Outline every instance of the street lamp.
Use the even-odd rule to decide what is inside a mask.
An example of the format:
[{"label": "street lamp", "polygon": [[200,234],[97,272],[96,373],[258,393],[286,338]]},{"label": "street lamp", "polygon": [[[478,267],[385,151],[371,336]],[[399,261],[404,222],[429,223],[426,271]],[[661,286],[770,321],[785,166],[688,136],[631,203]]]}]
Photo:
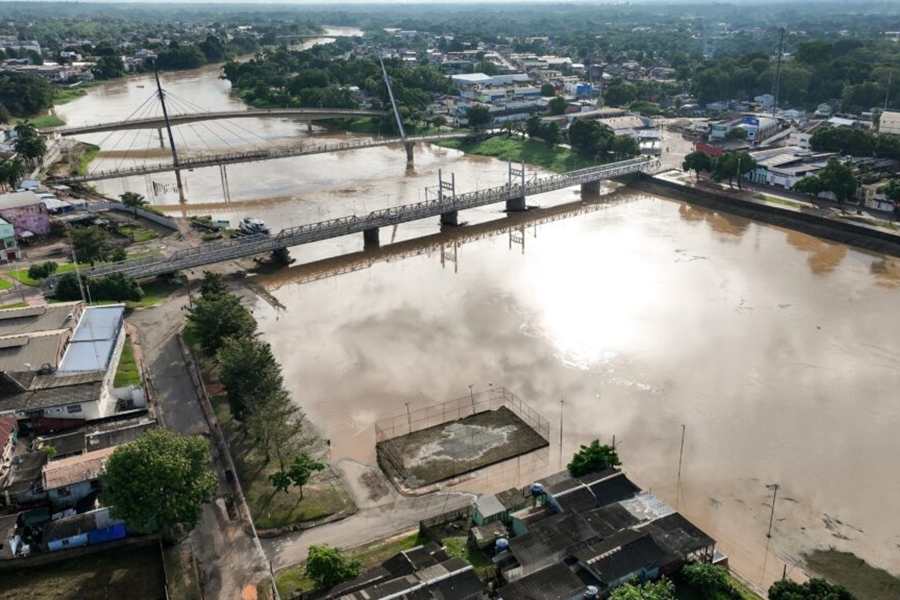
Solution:
[{"label": "street lamp", "polygon": [[475,413],[475,403],[474,399],[473,386],[475,384],[469,384],[468,386],[470,393],[470,399],[472,407],[472,412],[474,416]]}]

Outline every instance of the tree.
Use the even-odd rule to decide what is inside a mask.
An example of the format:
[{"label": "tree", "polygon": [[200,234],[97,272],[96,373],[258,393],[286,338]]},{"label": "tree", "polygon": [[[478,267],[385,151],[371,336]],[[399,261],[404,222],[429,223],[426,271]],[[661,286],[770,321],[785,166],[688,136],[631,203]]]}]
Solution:
[{"label": "tree", "polygon": [[594,439],[588,446],[580,445],[580,451],[573,456],[572,460],[567,466],[569,473],[574,477],[579,477],[591,473],[601,471],[608,468],[621,465],[621,462],[614,448],[608,445],[600,445],[599,440]]},{"label": "tree", "polygon": [[202,297],[195,303],[189,319],[198,335],[202,347],[209,356],[215,354],[228,337],[250,337],[256,330],[256,323],[249,311],[241,304],[239,298],[231,294],[221,294],[210,298]]},{"label": "tree", "polygon": [[313,472],[324,470],[326,466],[322,463],[314,460],[305,454],[300,454],[295,457],[288,470],[287,474],[292,484],[298,488],[301,500],[303,497],[303,487],[309,480]]},{"label": "tree", "polygon": [[858,182],[852,171],[850,165],[842,162],[837,158],[832,156],[828,160],[825,167],[817,174],[822,183],[827,191],[831,191],[834,195],[840,206],[842,207],[846,200],[854,194],[858,186]]},{"label": "tree", "polygon": [[42,160],[46,153],[47,149],[46,142],[40,137],[34,136],[32,137],[20,137],[15,141],[14,146],[16,152],[28,160],[29,164],[34,167]]},{"label": "tree", "polygon": [[213,499],[218,480],[210,468],[210,453],[209,442],[201,437],[177,435],[165,429],[158,428],[150,430],[134,441],[120,446],[109,456],[102,480],[104,488],[102,495],[104,504],[109,505],[114,516],[125,520],[130,527],[145,529],[156,526],[167,529],[181,523],[188,532],[199,522],[202,506]]},{"label": "tree", "polygon": [[23,178],[25,174],[25,168],[21,159],[17,157],[0,162],[0,183],[9,189],[15,189]]},{"label": "tree", "polygon": [[469,108],[467,115],[470,129],[478,129],[489,126],[493,119],[487,106],[477,105]]},{"label": "tree", "polygon": [[257,442],[264,454],[266,464],[270,463],[273,453],[277,459],[280,470],[286,471],[286,458],[306,443],[302,436],[303,412],[292,403],[290,395],[282,386],[265,396],[256,398],[245,408],[244,427],[245,433]]},{"label": "tree", "polygon": [[693,170],[695,172],[695,176],[698,180],[701,171],[708,172],[711,170],[713,161],[711,156],[705,152],[701,151],[695,151],[686,155],[683,161],[682,166],[683,171],[689,171]]},{"label": "tree", "polygon": [[244,420],[247,407],[255,402],[264,401],[283,386],[283,382],[280,367],[275,358],[268,343],[254,337],[230,337],[223,340],[217,354],[217,359],[220,369],[220,380],[225,387],[232,415],[240,421]]},{"label": "tree", "polygon": [[542,97],[552,97],[556,96],[556,90],[552,83],[546,83],[541,86],[540,93]]},{"label": "tree", "polygon": [[817,196],[825,190],[824,182],[816,175],[810,175],[796,182],[792,187],[793,190],[813,196]]},{"label": "tree", "polygon": [[360,574],[362,565],[358,560],[347,558],[337,549],[325,545],[321,546],[310,546],[306,566],[306,575],[314,581],[319,588],[330,588],[346,580],[356,577]]},{"label": "tree", "polygon": [[713,177],[716,181],[728,180],[730,187],[733,182],[737,178],[739,190],[741,186],[742,175],[757,169],[757,163],[750,154],[745,151],[739,152],[729,151],[724,153],[713,161],[712,173]]},{"label": "tree", "polygon": [[28,270],[28,276],[30,279],[37,280],[44,279],[55,273],[58,267],[57,263],[52,261],[48,261],[41,263],[37,263],[30,266]]},{"label": "tree", "polygon": [[0,102],[12,116],[24,117],[42,112],[53,105],[54,95],[54,88],[50,83],[40,76],[26,73],[2,72],[0,76]]},{"label": "tree", "polygon": [[70,230],[70,241],[74,252],[79,262],[89,262],[92,266],[95,261],[103,261],[110,249],[109,235],[102,229],[95,226],[82,228],[74,228]]},{"label": "tree", "polygon": [[291,483],[291,478],[283,471],[277,471],[269,476],[269,479],[276,491],[281,491],[285,493],[288,493]]},{"label": "tree", "polygon": [[227,293],[228,287],[223,277],[220,273],[209,271],[204,271],[200,289],[201,296],[204,298],[209,298]]},{"label": "tree", "polygon": [[716,597],[718,592],[727,590],[730,586],[726,571],[722,568],[709,563],[693,563],[686,566],[682,569],[682,575],[689,586],[696,592],[699,597],[706,597],[711,598]]},{"label": "tree", "polygon": [[112,79],[121,78],[125,73],[123,62],[121,57],[113,55],[100,56],[95,65],[91,70],[96,77],[100,79]]},{"label": "tree", "polygon": [[900,205],[900,179],[896,178],[890,180],[884,190],[885,196],[890,200],[896,204],[894,205]]},{"label": "tree", "polygon": [[638,156],[640,155],[640,147],[635,138],[629,135],[623,134],[621,135],[616,135],[612,142],[612,151],[616,160],[622,160]]},{"label": "tree", "polygon": [[675,600],[675,588],[671,581],[666,579],[663,579],[657,582],[647,582],[642,585],[638,584],[626,583],[613,589],[610,600]]},{"label": "tree", "polygon": [[37,128],[30,120],[26,119],[19,123],[13,128],[17,139],[21,140],[34,138],[38,136]]},{"label": "tree", "polygon": [[548,109],[551,115],[562,115],[565,111],[568,106],[567,100],[562,96],[557,95],[552,98],[548,103]]},{"label": "tree", "polygon": [[727,140],[745,140],[748,138],[748,134],[747,130],[741,127],[735,127],[726,132],[724,138]]},{"label": "tree", "polygon": [[795,582],[791,580],[784,579],[776,582],[769,588],[768,595],[769,600],[855,600],[854,596],[841,586],[832,585],[821,579],[811,579],[801,584]]},{"label": "tree", "polygon": [[137,209],[149,205],[148,201],[140,194],[128,191],[118,196],[124,205],[133,209],[134,216],[137,217]]}]

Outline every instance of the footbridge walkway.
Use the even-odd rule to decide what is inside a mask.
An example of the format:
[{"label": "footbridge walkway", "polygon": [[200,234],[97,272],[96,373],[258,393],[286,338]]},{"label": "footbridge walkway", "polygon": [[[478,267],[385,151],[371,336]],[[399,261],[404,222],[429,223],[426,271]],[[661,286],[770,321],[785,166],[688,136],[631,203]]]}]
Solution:
[{"label": "footbridge walkway", "polygon": [[[136,278],[144,278],[248,256],[278,251],[309,243],[362,232],[367,244],[377,244],[379,228],[440,216],[442,224],[456,224],[458,211],[504,202],[509,210],[525,210],[525,196],[558,190],[580,184],[586,190],[599,192],[599,181],[606,179],[636,173],[649,173],[659,169],[660,162],[648,156],[643,157],[536,179],[526,183],[510,183],[506,185],[447,197],[440,193],[438,199],[374,211],[363,217],[355,215],[284,229],[276,235],[256,235],[206,244],[195,248],[180,250],[165,258],[148,257],[143,259],[100,265],[80,271],[82,277],[92,278],[113,273],[125,273]],[[52,289],[58,279],[55,275],[46,281],[46,286]]]},{"label": "footbridge walkway", "polygon": [[[290,109],[251,109],[247,110],[191,113],[169,115],[169,121],[172,126],[204,121],[246,118],[291,118],[307,122],[338,118],[379,117],[387,114],[382,111],[354,109],[338,109],[292,108]],[[165,118],[160,116],[73,127],[62,127],[45,130],[50,133],[55,133],[65,137],[85,134],[138,129],[158,129],[166,126]]]},{"label": "footbridge walkway", "polygon": [[177,166],[173,163],[164,163],[136,166],[128,168],[93,172],[83,175],[76,175],[51,179],[53,183],[67,185],[133,176],[140,176],[171,171],[192,169],[293,157],[334,152],[397,145],[410,145],[420,142],[436,142],[444,140],[471,138],[484,134],[460,133],[438,134],[403,138],[367,139],[292,148],[269,149],[181,158]]}]

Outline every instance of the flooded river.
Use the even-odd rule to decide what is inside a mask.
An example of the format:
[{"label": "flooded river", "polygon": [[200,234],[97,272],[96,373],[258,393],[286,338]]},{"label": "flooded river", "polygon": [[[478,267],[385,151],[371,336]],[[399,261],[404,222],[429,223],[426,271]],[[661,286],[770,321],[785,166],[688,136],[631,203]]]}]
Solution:
[{"label": "flooded river", "polygon": [[[298,266],[260,281],[273,297],[254,306],[260,328],[284,366],[287,383],[322,434],[333,441],[333,458],[374,463],[374,422],[404,412],[407,401],[415,409],[493,386],[506,386],[551,422],[551,450],[541,469],[460,483],[455,489],[479,491],[523,483],[558,469],[583,442],[616,439],[628,475],[682,511],[715,538],[742,576],[762,586],[794,568],[802,551],[834,545],[900,574],[900,522],[894,513],[900,494],[900,407],[900,322],[894,317],[900,296],[900,261],[805,235],[655,197],[615,191],[602,206],[579,211],[580,191],[571,189],[528,199],[544,207],[575,203],[570,217],[509,232],[498,206],[469,212],[460,217],[494,233],[457,245],[431,221],[381,231],[382,244],[403,241],[408,251],[322,262],[318,271]],[[407,170],[402,149],[377,149],[228,167],[232,202],[223,202],[217,169],[188,173],[188,210],[233,218],[252,213],[276,228],[426,199],[439,171],[454,173],[460,192],[506,182],[505,164],[434,147],[419,147],[414,168]],[[129,115],[151,91],[147,77],[100,87],[57,111],[72,124]],[[242,106],[213,68],[165,77],[165,87],[212,110]],[[244,120],[239,124],[277,143],[303,143],[310,137],[350,137],[281,120]],[[300,264],[361,250],[363,240],[353,237],[291,250]],[[146,191],[143,179],[101,184],[106,192]],[[779,484],[771,538],[767,538],[774,484]],[[680,489],[676,486],[682,430],[685,441]],[[564,435],[559,447],[561,400]]]}]

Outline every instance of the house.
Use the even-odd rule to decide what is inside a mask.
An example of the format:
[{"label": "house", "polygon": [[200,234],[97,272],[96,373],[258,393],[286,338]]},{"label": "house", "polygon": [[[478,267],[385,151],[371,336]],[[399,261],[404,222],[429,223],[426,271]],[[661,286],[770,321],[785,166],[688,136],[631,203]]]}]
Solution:
[{"label": "house", "polygon": [[527,576],[501,588],[499,598],[501,600],[580,600],[590,597],[585,595],[587,585],[568,567],[562,563],[558,563],[541,571]]},{"label": "house", "polygon": [[114,540],[125,538],[127,534],[124,521],[112,519],[108,508],[102,508],[69,517],[51,521],[44,525],[42,531],[43,542],[48,551],[54,551],[90,545],[95,545]]},{"label": "house", "polygon": [[34,451],[36,452],[24,452],[14,455],[9,469],[4,477],[0,479],[0,491],[7,505],[14,505],[34,503],[46,499],[47,495],[41,484],[42,469],[47,460],[46,452]]},{"label": "house", "polygon": [[20,257],[20,252],[16,238],[15,226],[0,217],[0,261],[10,261]]},{"label": "house", "polygon": [[116,448],[112,447],[46,463],[42,470],[42,484],[55,510],[74,507],[77,502],[100,489],[100,476],[104,472],[107,459]]},{"label": "house", "polygon": [[13,225],[17,240],[23,240],[38,235],[47,235],[50,231],[50,217],[45,204],[31,191],[25,191],[0,195],[0,218]]},{"label": "house", "polygon": [[18,423],[15,418],[7,417],[0,417],[0,480],[11,465],[14,447],[17,440],[18,428]]},{"label": "house", "polygon": [[900,111],[884,111],[881,116],[878,131],[880,134],[884,133],[896,135],[900,135]]},{"label": "house", "polygon": [[18,531],[19,514],[13,514],[11,515],[0,515],[0,560],[6,560],[16,558],[22,545],[22,541]]}]

